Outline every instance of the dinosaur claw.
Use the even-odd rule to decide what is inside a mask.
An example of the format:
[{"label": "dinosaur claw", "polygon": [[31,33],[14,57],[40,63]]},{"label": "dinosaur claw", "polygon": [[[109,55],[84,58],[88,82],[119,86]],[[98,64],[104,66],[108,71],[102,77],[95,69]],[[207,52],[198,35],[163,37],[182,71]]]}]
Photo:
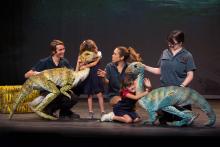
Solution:
[{"label": "dinosaur claw", "polygon": [[9,120],[11,120],[14,114],[15,109],[14,112],[12,109],[9,115]]},{"label": "dinosaur claw", "polygon": [[66,95],[70,100],[71,98],[71,97],[68,93],[68,95]]},{"label": "dinosaur claw", "polygon": [[68,91],[72,94],[73,94],[73,91],[71,90]]},{"label": "dinosaur claw", "polygon": [[[66,96],[70,99],[71,99],[71,95],[70,95],[66,92],[62,92],[62,94]],[[71,92],[72,92],[72,91],[71,90]]]}]

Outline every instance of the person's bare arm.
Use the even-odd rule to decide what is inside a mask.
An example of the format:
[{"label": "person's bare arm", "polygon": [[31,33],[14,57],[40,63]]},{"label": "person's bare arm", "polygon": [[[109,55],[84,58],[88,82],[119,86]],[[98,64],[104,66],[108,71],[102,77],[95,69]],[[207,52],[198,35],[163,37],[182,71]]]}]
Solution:
[{"label": "person's bare arm", "polygon": [[75,71],[79,71],[80,65],[80,61],[78,57],[76,68]]},{"label": "person's bare arm", "polygon": [[146,91],[143,92],[136,95],[134,95],[130,93],[127,94],[126,97],[134,100],[137,100],[141,98],[149,93],[149,91],[147,88]]},{"label": "person's bare arm", "polygon": [[106,77],[107,74],[105,70],[99,69],[98,68],[97,74],[98,76],[103,78],[104,83],[107,84],[109,83],[109,81]]},{"label": "person's bare arm", "polygon": [[189,71],[188,70],[187,75],[183,82],[180,86],[184,87],[188,86],[193,79],[194,75],[194,72],[193,71]]},{"label": "person's bare arm", "polygon": [[161,72],[160,68],[157,68],[145,65],[145,70],[149,72],[154,74],[159,75],[161,74]]},{"label": "person's bare arm", "polygon": [[30,71],[26,72],[24,76],[26,77],[24,78],[28,78],[34,75],[36,75],[40,73],[41,72],[39,72],[32,70],[28,70]]}]

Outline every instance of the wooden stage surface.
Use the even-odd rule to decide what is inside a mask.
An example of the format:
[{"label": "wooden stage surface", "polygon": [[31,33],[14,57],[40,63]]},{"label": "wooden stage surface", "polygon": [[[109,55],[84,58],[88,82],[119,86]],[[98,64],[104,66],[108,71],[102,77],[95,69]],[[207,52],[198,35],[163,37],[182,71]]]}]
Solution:
[{"label": "wooden stage surface", "polygon": [[[128,124],[113,122],[99,122],[100,114],[98,105],[98,101],[94,101],[94,109],[96,119],[92,120],[88,118],[87,102],[84,100],[80,100],[73,108],[72,110],[77,113],[80,114],[81,118],[73,120],[64,120],[52,121],[44,120],[40,118],[34,113],[19,114],[15,114],[12,120],[8,120],[8,114],[0,114],[0,139],[8,143],[22,143],[28,140],[34,142],[34,145],[36,145],[38,141],[42,140],[43,142],[48,141],[56,142],[60,143],[64,140],[66,142],[75,140],[81,141],[80,143],[87,143],[81,140],[93,140],[92,142],[99,142],[99,139],[103,140],[108,139],[117,139],[121,141],[125,140],[127,141],[135,138],[136,140],[141,139],[141,141],[146,141],[147,138],[151,138],[151,142],[157,142],[158,138],[165,141],[175,138],[176,141],[179,141],[183,138],[194,140],[195,137],[201,142],[203,141],[215,139],[216,142],[220,139],[220,100],[209,100],[209,102],[214,109],[218,118],[214,127],[204,127],[203,124],[207,121],[207,117],[202,111],[195,107],[193,107],[193,110],[201,114],[199,116],[195,121],[193,125],[189,127],[179,127],[157,126],[145,126],[142,122],[134,124]],[[137,111],[143,120],[147,119],[148,115],[143,109],[138,106]],[[107,102],[105,104],[106,112],[110,112],[111,108]],[[10,138],[14,141],[10,142]]]}]

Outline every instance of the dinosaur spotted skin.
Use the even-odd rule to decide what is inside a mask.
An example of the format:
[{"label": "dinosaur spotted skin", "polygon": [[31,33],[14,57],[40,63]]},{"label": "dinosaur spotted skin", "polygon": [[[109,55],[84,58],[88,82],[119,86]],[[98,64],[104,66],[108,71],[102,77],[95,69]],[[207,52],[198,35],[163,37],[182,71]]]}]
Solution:
[{"label": "dinosaur spotted skin", "polygon": [[[64,95],[70,98],[72,97],[66,92],[70,91],[74,87],[80,82],[86,79],[89,73],[90,69],[86,68],[80,71],[75,71],[71,69],[65,68],[53,68],[55,69],[51,69],[45,70],[40,73],[36,75],[32,76],[28,79],[25,82],[22,86],[21,91],[18,97],[13,105],[13,108],[11,112],[10,111],[9,119],[11,119],[15,111],[18,106],[25,98],[28,95],[34,90],[45,90],[49,92],[40,104],[35,107],[31,107],[32,110],[40,116],[46,119],[54,120],[58,119],[57,118],[46,114],[41,111],[60,94],[62,93]],[[82,62],[92,62],[97,56],[94,52],[85,51],[79,57]],[[57,86],[61,87],[59,90]]]},{"label": "dinosaur spotted skin", "polygon": [[[181,111],[175,108],[174,106],[182,106],[190,104],[193,104],[197,106],[204,112],[205,112],[208,117],[208,122],[203,125],[208,126],[213,126],[215,123],[216,119],[216,115],[212,108],[204,97],[194,90],[190,88],[186,88],[175,86],[169,86],[167,87],[163,87],[152,90],[149,94],[143,97],[138,101],[141,106],[149,113],[149,120],[147,121],[149,124],[153,124],[156,122],[157,118],[157,113],[160,109],[167,112],[178,116],[182,118],[182,120],[168,123],[168,125],[175,126],[177,126],[190,125],[193,121],[198,115],[192,111],[188,110]],[[137,76],[137,87],[136,89],[137,93],[143,92],[144,90],[143,79],[144,81],[144,66],[142,63],[138,62],[133,62],[128,66],[126,70],[126,74],[130,75],[132,74],[136,76]]]}]

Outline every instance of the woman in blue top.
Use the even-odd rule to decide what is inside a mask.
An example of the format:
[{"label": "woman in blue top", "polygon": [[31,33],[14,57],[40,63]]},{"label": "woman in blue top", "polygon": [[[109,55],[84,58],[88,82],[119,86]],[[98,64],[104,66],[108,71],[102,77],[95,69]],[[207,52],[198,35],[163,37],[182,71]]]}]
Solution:
[{"label": "woman in blue top", "polygon": [[[159,60],[159,67],[155,68],[156,67],[145,66],[145,70],[155,74],[160,75],[160,78],[161,86],[178,86],[185,87],[189,86],[189,85],[193,79],[196,68],[193,58],[192,54],[187,50],[183,47],[184,39],[184,34],[182,31],[178,30],[174,30],[168,35],[167,40],[168,46],[169,48],[164,50],[162,53],[161,57]],[[162,116],[159,119],[160,123],[165,125],[167,121],[173,121],[180,120],[180,118],[174,115],[164,112],[162,112]],[[191,105],[186,105],[185,108],[191,110]],[[181,108],[177,107],[178,109],[183,110],[184,108]]]},{"label": "woman in blue top", "polygon": [[121,100],[120,92],[121,84],[125,77],[125,70],[127,67],[128,63],[132,62],[133,61],[142,61],[142,60],[139,54],[132,48],[131,47],[127,48],[123,46],[119,46],[115,48],[113,53],[112,56],[112,62],[108,63],[106,66],[105,70],[98,69],[98,76],[102,77],[104,81],[108,88],[107,95],[110,100],[110,104],[113,106],[114,105],[119,101]]}]

